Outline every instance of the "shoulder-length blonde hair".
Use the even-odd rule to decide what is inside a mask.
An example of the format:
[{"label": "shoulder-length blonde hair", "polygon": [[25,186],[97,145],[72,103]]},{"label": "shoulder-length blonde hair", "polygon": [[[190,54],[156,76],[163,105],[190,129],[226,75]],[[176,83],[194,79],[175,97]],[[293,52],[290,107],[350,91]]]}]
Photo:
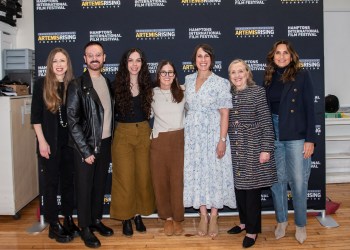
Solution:
[{"label": "shoulder-length blonde hair", "polygon": [[[255,81],[253,79],[253,75],[251,70],[247,63],[242,59],[234,59],[230,64],[228,68],[228,73],[230,76],[230,70],[233,65],[238,63],[242,63],[246,70],[248,74],[247,82],[247,86],[253,86],[255,85]],[[232,85],[233,90],[236,90],[236,88],[235,86],[231,81],[229,76],[229,80],[231,83],[231,87]]]},{"label": "shoulder-length blonde hair", "polygon": [[287,49],[291,56],[291,61],[286,68],[281,78],[282,82],[293,81],[295,80],[295,77],[298,72],[302,67],[300,62],[298,53],[296,52],[291,43],[291,42],[284,40],[280,40],[276,42],[275,42],[272,47],[270,51],[268,52],[266,60],[267,60],[265,72],[264,77],[264,84],[266,85],[270,85],[272,78],[273,73],[274,73],[277,66],[274,62],[274,56],[278,45],[282,44],[286,45]]},{"label": "shoulder-length blonde hair", "polygon": [[[44,81],[43,94],[43,98],[48,110],[53,113],[56,113],[60,105],[65,102],[66,94],[67,87],[69,82],[73,79],[73,71],[70,57],[68,53],[65,49],[57,47],[51,50],[48,56],[46,64],[46,75]],[[57,79],[55,74],[53,70],[53,62],[55,55],[59,52],[66,56],[67,62],[67,70],[63,79],[64,83],[63,100],[61,98],[58,91],[60,83]]]}]

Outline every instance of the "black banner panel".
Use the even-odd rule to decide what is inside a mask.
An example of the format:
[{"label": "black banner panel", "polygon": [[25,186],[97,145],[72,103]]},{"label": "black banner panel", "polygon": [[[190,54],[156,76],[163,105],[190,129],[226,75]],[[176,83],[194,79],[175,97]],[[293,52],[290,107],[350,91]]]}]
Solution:
[{"label": "black banner panel", "polygon": [[[312,160],[312,170],[309,182],[308,199],[308,209],[325,210],[325,156],[324,85],[323,0],[104,0],[35,0],[35,43],[36,77],[45,76],[47,55],[55,47],[63,47],[69,52],[72,59],[75,76],[80,76],[85,69],[83,57],[83,46],[90,41],[97,41],[103,44],[107,56],[103,71],[106,76],[113,81],[122,53],[133,46],[145,51],[150,71],[154,75],[159,60],[168,59],[174,62],[178,72],[180,82],[184,82],[185,75],[193,73],[195,69],[191,63],[191,57],[194,47],[200,43],[209,43],[215,50],[215,65],[213,72],[228,79],[228,65],[233,59],[240,58],[244,59],[252,69],[255,80],[258,84],[262,83],[267,54],[275,41],[282,39],[291,41],[299,55],[304,68],[310,71],[314,86],[315,96],[309,96],[314,99],[316,116],[315,132],[317,136],[316,148]],[[274,210],[270,190],[264,190],[262,194],[262,204],[265,211]],[[112,164],[110,166],[110,174],[105,197],[105,214],[109,214]],[[292,209],[292,197],[289,191],[290,208]]]}]

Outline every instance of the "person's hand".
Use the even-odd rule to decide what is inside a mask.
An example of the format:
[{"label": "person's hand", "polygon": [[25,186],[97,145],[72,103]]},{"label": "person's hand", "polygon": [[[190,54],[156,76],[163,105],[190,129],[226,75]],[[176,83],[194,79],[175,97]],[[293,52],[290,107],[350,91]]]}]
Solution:
[{"label": "person's hand", "polygon": [[270,153],[268,152],[262,152],[260,153],[259,162],[261,163],[265,163],[269,161],[270,159]]},{"label": "person's hand", "polygon": [[86,163],[91,165],[92,164],[94,163],[95,157],[94,155],[91,155],[85,159],[85,161]]},{"label": "person's hand", "polygon": [[49,144],[45,141],[41,141],[43,142],[39,142],[39,147],[40,155],[45,158],[48,159],[49,159],[49,156],[51,153]]},{"label": "person's hand", "polygon": [[221,139],[217,145],[216,151],[217,155],[217,158],[221,159],[225,154],[226,148],[226,143],[223,141]]},{"label": "person's hand", "polygon": [[304,145],[304,157],[305,159],[310,158],[313,153],[314,153],[314,143],[309,142],[305,142]]}]

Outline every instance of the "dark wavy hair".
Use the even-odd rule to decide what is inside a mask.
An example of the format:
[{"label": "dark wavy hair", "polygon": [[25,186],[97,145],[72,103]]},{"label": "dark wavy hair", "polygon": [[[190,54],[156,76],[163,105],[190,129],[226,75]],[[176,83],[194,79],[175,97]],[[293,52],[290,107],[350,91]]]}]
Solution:
[{"label": "dark wavy hair", "polygon": [[115,106],[117,111],[124,117],[129,113],[135,114],[132,107],[132,95],[130,87],[130,74],[128,70],[128,59],[132,53],[137,52],[140,56],[142,64],[140,71],[138,75],[139,93],[141,96],[142,109],[146,115],[147,120],[150,116],[151,111],[152,93],[152,81],[145,55],[139,48],[132,48],[124,52],[120,61],[119,66],[113,86],[115,97]]},{"label": "dark wavy hair", "polygon": [[175,76],[175,77],[171,85],[172,101],[178,103],[180,103],[183,99],[184,95],[184,91],[181,88],[178,81],[176,68],[172,62],[168,60],[163,60],[158,63],[158,64],[156,72],[156,81],[155,79],[156,86],[160,87],[160,72],[164,65],[170,65],[173,69]]},{"label": "dark wavy hair", "polygon": [[213,70],[215,63],[215,56],[213,48],[208,44],[200,44],[196,46],[193,52],[191,61],[196,71],[197,70],[198,70],[196,63],[196,59],[197,51],[201,48],[207,53],[208,53],[211,59],[211,64],[209,68],[211,70]]},{"label": "dark wavy hair", "polygon": [[290,81],[294,81],[295,77],[298,72],[302,67],[300,62],[298,53],[296,52],[291,43],[291,42],[284,40],[280,40],[276,42],[275,42],[272,47],[270,51],[268,52],[266,60],[267,60],[265,72],[264,77],[264,83],[265,85],[269,85],[271,83],[273,74],[278,66],[274,63],[274,56],[278,45],[282,44],[286,44],[287,49],[291,56],[291,61],[284,72],[281,78],[282,81],[285,82]]}]

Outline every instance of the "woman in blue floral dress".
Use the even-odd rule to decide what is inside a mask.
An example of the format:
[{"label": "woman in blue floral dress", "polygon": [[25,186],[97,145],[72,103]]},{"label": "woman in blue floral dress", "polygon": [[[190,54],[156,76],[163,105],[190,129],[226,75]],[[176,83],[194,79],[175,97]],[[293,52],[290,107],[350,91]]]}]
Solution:
[{"label": "woman in blue floral dress", "polygon": [[[185,152],[184,175],[184,207],[192,207],[200,210],[200,222],[198,228],[198,234],[201,236],[208,234],[212,237],[218,236],[218,226],[217,222],[218,214],[218,210],[226,206],[236,208],[230,147],[227,134],[229,108],[232,108],[232,97],[230,93],[230,86],[229,81],[216,75],[212,71],[214,64],[214,55],[213,50],[208,44],[200,44],[195,48],[192,59],[192,63],[197,71],[193,74],[186,76],[185,83],[186,90],[185,90],[187,114],[185,122]],[[210,209],[210,219],[208,216],[207,209]]]}]

